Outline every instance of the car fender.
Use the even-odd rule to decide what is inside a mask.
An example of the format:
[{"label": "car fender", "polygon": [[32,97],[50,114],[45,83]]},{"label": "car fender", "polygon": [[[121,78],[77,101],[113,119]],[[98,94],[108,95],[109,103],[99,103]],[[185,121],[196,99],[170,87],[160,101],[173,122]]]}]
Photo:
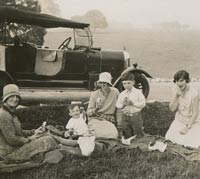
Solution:
[{"label": "car fender", "polygon": [[114,82],[113,85],[114,87],[117,86],[117,85],[120,80],[123,74],[124,75],[126,73],[130,72],[142,74],[146,76],[148,78],[152,78],[152,77],[149,73],[142,69],[136,68],[133,66],[126,68],[121,74]]}]

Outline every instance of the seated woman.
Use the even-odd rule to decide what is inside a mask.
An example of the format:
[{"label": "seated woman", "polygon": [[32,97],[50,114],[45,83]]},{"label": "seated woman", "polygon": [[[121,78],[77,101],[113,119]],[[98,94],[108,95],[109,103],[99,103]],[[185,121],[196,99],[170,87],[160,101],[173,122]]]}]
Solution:
[{"label": "seated woman", "polygon": [[190,147],[197,148],[200,146],[200,142],[199,138],[200,134],[200,125],[199,104],[199,95],[197,91],[187,84],[191,81],[190,80],[189,73],[184,70],[182,70],[177,72],[174,76],[174,81],[175,85],[173,89],[173,92],[171,101],[169,105],[171,111],[176,111],[175,119],[172,123],[165,136],[166,139],[178,144]]},{"label": "seated woman", "polygon": [[116,126],[115,128],[116,121],[115,117],[116,107],[115,107],[119,92],[116,88],[110,87],[112,86],[111,81],[112,78],[109,72],[104,72],[99,75],[99,79],[97,82],[99,89],[98,89],[91,94],[87,111],[88,119],[88,123],[89,129],[93,134],[96,138],[112,138],[116,139],[118,136],[118,132]]},{"label": "seated woman", "polygon": [[41,135],[36,135],[44,131],[40,130],[23,130],[21,129],[21,125],[15,113],[17,106],[18,106],[21,99],[18,86],[17,86],[13,84],[7,84],[3,89],[2,108],[1,106],[0,113],[0,158],[6,161],[7,162],[21,162],[26,161],[30,159],[35,155],[40,153],[49,151],[54,149],[58,146],[56,141],[50,136],[45,136],[41,137]]}]

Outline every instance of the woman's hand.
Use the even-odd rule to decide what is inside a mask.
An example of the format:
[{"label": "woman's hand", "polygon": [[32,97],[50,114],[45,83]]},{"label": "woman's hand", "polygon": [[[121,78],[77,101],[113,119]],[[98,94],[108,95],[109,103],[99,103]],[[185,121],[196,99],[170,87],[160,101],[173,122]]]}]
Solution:
[{"label": "woman's hand", "polygon": [[172,88],[172,92],[173,96],[178,97],[180,97],[182,94],[182,92],[180,88],[176,85]]},{"label": "woman's hand", "polygon": [[102,98],[98,98],[96,102],[96,108],[98,109],[102,107],[103,105],[103,99]]},{"label": "woman's hand", "polygon": [[40,128],[35,129],[34,134],[41,134],[45,132],[46,130],[46,122],[47,121],[43,122],[42,126],[38,127]]},{"label": "woman's hand", "polygon": [[174,85],[172,89],[172,94],[171,99],[169,105],[170,110],[173,112],[177,110],[178,108],[179,103],[177,102],[179,102],[179,98],[182,94],[182,92],[180,88],[176,85]]},{"label": "woman's hand", "polygon": [[93,116],[97,113],[98,109],[96,108],[91,108],[93,109],[89,109],[87,112],[87,116],[89,117]]},{"label": "woman's hand", "polygon": [[188,125],[187,125],[182,129],[181,129],[179,133],[182,135],[184,135],[189,131],[191,127]]}]

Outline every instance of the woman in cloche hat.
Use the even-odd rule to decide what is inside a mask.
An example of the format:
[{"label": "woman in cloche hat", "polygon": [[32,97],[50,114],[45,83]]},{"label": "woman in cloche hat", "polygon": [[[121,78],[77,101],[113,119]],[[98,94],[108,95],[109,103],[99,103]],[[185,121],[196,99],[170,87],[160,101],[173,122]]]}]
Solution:
[{"label": "woman in cloche hat", "polygon": [[8,162],[21,162],[29,160],[31,157],[39,153],[44,152],[51,150],[55,148],[57,143],[56,142],[52,137],[48,136],[41,137],[37,138],[37,134],[42,131],[37,130],[39,129],[33,130],[23,130],[21,129],[21,125],[16,115],[15,114],[16,109],[19,104],[21,100],[21,99],[18,86],[14,84],[7,84],[3,89],[2,106],[0,109],[0,159],[4,160]]},{"label": "woman in cloche hat", "polygon": [[111,82],[112,78],[110,73],[106,72],[104,72],[99,75],[99,79],[97,82],[98,87],[99,85],[99,89],[98,89],[91,94],[87,111],[87,116],[88,114],[89,120],[88,125],[90,130],[93,132],[97,139],[98,138],[117,138],[118,136],[118,132],[115,126],[116,122],[115,117],[115,113],[116,109],[115,105],[118,97],[119,92],[116,88],[112,87],[112,83]]}]

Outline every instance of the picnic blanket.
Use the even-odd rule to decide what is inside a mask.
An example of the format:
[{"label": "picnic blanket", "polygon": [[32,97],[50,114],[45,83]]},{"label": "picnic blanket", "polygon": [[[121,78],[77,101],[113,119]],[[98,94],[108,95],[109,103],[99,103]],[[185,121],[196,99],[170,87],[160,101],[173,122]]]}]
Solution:
[{"label": "picnic blanket", "polygon": [[[72,154],[77,155],[81,155],[81,151],[79,147],[77,146],[62,146],[58,149],[42,154],[37,155],[30,160],[23,163],[5,163],[4,161],[0,161],[0,173],[7,172],[11,173],[12,172],[23,169],[28,169],[41,166],[42,165],[46,163],[54,163],[54,164],[58,163],[64,158],[65,154],[69,153]],[[117,150],[123,148],[134,149],[138,148],[142,151],[147,151],[158,150],[155,148],[149,148],[150,144],[155,144],[157,140],[161,143],[166,143],[165,139],[164,138],[160,136],[150,135],[146,135],[143,137],[138,139],[134,138],[130,141],[130,145],[124,145],[119,141],[121,140],[110,139],[100,138],[96,139],[95,144],[95,148],[94,152],[96,151]],[[167,145],[165,150],[161,152],[166,152],[172,153],[176,155],[179,155],[190,161],[200,160],[200,149],[196,149],[188,148],[185,147],[180,145],[174,144],[171,142],[167,141]]]},{"label": "picnic blanket", "polygon": [[[138,139],[134,139],[132,140],[130,145],[125,147],[130,148],[138,148],[143,151],[152,151],[151,147],[150,149],[150,144],[153,144],[157,142],[155,141],[158,141],[164,144],[166,144],[166,149],[162,152],[166,151],[170,153],[171,153],[182,156],[183,157],[187,160],[191,161],[200,160],[200,149],[196,149],[188,147],[185,147],[181,145],[177,144],[175,144],[169,141],[165,141],[165,140],[163,137],[154,135],[146,135],[143,137]],[[157,149],[156,148],[152,150],[155,150],[160,151],[160,147],[159,149]]]}]

